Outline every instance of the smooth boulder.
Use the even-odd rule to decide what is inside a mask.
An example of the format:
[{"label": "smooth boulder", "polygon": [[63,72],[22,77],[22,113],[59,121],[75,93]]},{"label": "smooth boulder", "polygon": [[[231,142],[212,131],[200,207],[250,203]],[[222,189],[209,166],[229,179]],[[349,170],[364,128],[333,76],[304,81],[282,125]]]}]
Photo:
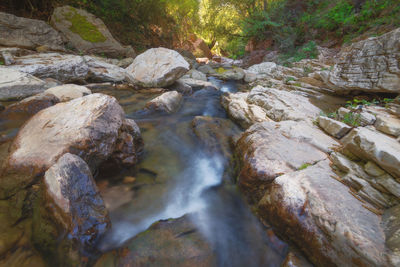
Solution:
[{"label": "smooth boulder", "polygon": [[166,87],[173,84],[177,80],[182,77],[185,73],[189,71],[190,66],[188,62],[176,51],[164,48],[152,48],[136,57],[134,61],[126,70],[127,79],[134,84],[145,87]]},{"label": "smooth boulder", "polygon": [[115,57],[124,56],[131,57],[135,54],[132,48],[122,46],[112,35],[102,20],[96,17],[92,14],[82,9],[77,9],[70,6],[62,6],[54,9],[51,19],[52,25],[65,36],[69,43],[78,50],[87,54],[103,54]]},{"label": "smooth boulder", "polygon": [[35,50],[37,47],[44,46],[48,47],[51,50],[64,50],[63,46],[64,40],[60,33],[58,32],[45,22],[40,20],[18,17],[11,14],[0,12],[0,45],[5,46],[18,47]]},{"label": "smooth boulder", "polygon": [[46,94],[50,94],[56,96],[59,100],[60,102],[64,102],[88,95],[92,93],[91,90],[84,86],[81,86],[73,84],[66,84],[47,89],[44,93]]},{"label": "smooth boulder", "polygon": [[163,94],[150,101],[146,104],[146,109],[148,109],[154,111],[159,111],[169,113],[174,113],[180,108],[183,98],[182,94],[181,94],[176,91],[172,91],[164,93]]}]

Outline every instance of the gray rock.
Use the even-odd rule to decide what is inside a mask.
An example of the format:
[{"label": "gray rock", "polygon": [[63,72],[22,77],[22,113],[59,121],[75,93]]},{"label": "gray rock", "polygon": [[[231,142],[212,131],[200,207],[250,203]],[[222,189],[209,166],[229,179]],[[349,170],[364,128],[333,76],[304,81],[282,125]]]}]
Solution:
[{"label": "gray rock", "polygon": [[207,65],[201,65],[201,66],[197,68],[197,70],[207,75],[208,74],[213,74],[217,72],[211,67],[212,66],[205,64]]},{"label": "gray rock", "polygon": [[62,36],[53,28],[43,21],[19,17],[2,12],[0,12],[0,45],[5,46],[9,46],[20,47],[30,49],[35,49],[40,46],[46,46],[53,50],[64,50],[63,45],[64,42]]},{"label": "gray rock", "polygon": [[39,93],[43,92],[46,88],[46,83],[43,81],[29,74],[25,73],[5,67],[0,67],[0,100],[8,100],[22,98],[30,96]]},{"label": "gray rock", "polygon": [[340,139],[346,135],[352,128],[346,124],[330,118],[323,116],[319,116],[318,119],[319,126],[326,132],[332,136],[336,138]]},{"label": "gray rock", "polygon": [[58,86],[48,89],[43,93],[46,94],[51,94],[55,96],[59,99],[60,102],[64,102],[88,95],[92,93],[89,89],[84,86],[81,86],[73,84],[67,84],[59,86]]},{"label": "gray rock", "polygon": [[173,91],[177,91],[177,92],[182,94],[184,95],[188,95],[192,94],[193,91],[191,86],[190,85],[185,83],[180,79],[181,80],[178,80],[173,84],[169,87],[167,88]]},{"label": "gray rock", "polygon": [[163,94],[157,97],[146,104],[146,108],[150,110],[166,112],[167,113],[174,113],[180,108],[183,98],[181,94],[176,91],[172,91],[164,93]]},{"label": "gray rock", "polygon": [[355,43],[348,47],[343,48],[337,58],[338,59],[332,71],[323,76],[325,82],[338,93],[346,94],[352,91],[379,92],[396,93],[400,93],[400,69],[398,65],[398,61],[400,56],[400,28],[378,37],[374,37]]},{"label": "gray rock", "polygon": [[[102,20],[84,10],[74,8],[70,6],[62,6],[54,9],[51,19],[52,25],[66,37],[70,43],[78,50],[84,53],[88,54],[92,53],[97,54],[104,54],[115,57],[122,56],[132,57],[136,54],[131,47],[124,47],[117,41],[113,37]],[[86,28],[82,27],[78,23],[91,25]]]},{"label": "gray rock", "polygon": [[152,48],[136,57],[134,61],[126,70],[127,79],[134,84],[146,87],[165,87],[171,85],[188,71],[190,67],[183,57],[176,51],[164,48]]},{"label": "gray rock", "polygon": [[191,70],[181,78],[186,79],[188,79],[186,78],[197,80],[207,81],[207,76],[203,73],[197,70],[193,69]]},{"label": "gray rock", "polygon": [[178,80],[178,81],[190,86],[195,89],[199,89],[202,88],[218,90],[218,89],[215,85],[210,82],[205,81],[201,80],[197,80],[189,78],[182,78]]},{"label": "gray rock", "polygon": [[228,69],[220,73],[220,72],[215,73],[212,75],[223,80],[242,80],[245,76],[245,71],[240,68],[235,68],[231,69]]}]

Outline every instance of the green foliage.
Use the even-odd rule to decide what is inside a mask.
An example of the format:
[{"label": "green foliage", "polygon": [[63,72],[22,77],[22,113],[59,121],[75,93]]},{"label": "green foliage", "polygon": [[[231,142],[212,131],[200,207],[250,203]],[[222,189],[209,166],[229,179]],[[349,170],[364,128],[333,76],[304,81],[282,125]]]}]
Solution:
[{"label": "green foliage", "polygon": [[291,81],[295,81],[296,79],[293,77],[288,77],[285,79],[285,83],[287,84]]},{"label": "green foliage", "polygon": [[357,107],[360,105],[368,106],[373,105],[378,105],[380,102],[374,99],[371,102],[364,99],[360,100],[358,99],[354,99],[351,101],[346,101],[346,107],[356,108]]},{"label": "green foliage", "polygon": [[94,25],[88,21],[87,21],[86,17],[79,14],[74,9],[70,9],[72,10],[67,14],[66,13],[66,17],[71,23],[72,24],[69,29],[73,32],[77,34],[83,39],[89,42],[96,43],[98,43],[103,42],[107,40],[105,36],[97,29],[95,25]]},{"label": "green foliage", "polygon": [[338,113],[336,112],[326,113],[322,112],[321,111],[320,116],[329,117],[327,118],[337,119],[338,117]]},{"label": "green foliage", "polygon": [[357,127],[360,126],[361,115],[357,113],[353,112],[349,112],[343,116],[342,122],[343,122],[349,125]]},{"label": "green foliage", "polygon": [[299,170],[303,170],[311,166],[312,166],[312,164],[306,163],[304,164],[303,164],[297,169]]},{"label": "green foliage", "polygon": [[[314,59],[318,56],[318,52],[316,43],[313,41],[311,41],[294,50],[287,53],[282,54],[279,59],[283,65],[291,66],[291,62],[292,63],[300,61],[304,59]],[[312,70],[307,68],[304,71],[305,75],[313,71]]]}]

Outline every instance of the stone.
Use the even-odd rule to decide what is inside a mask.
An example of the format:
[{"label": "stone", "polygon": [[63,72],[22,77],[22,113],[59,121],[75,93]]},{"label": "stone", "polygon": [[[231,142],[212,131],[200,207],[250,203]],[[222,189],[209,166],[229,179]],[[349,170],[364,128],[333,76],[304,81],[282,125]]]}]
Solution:
[{"label": "stone", "polygon": [[213,74],[217,72],[210,66],[211,65],[206,64],[205,65],[201,65],[197,70],[205,74]]},{"label": "stone", "polygon": [[376,129],[386,134],[393,135],[391,136],[399,137],[400,135],[400,120],[398,117],[391,115],[384,116],[380,115],[376,116],[376,121],[374,125]]},{"label": "stone", "polygon": [[269,121],[273,121],[268,118],[266,112],[260,107],[256,105],[247,103],[246,101],[249,94],[247,93],[230,93],[224,94],[221,98],[221,104],[227,112],[229,117],[239,125],[243,128],[246,129],[255,123],[260,122]]},{"label": "stone", "polygon": [[178,80],[178,81],[190,86],[195,89],[212,89],[217,90],[219,89],[215,85],[210,82],[201,80],[197,80],[189,78],[182,78]]},{"label": "stone", "polygon": [[14,56],[9,52],[7,51],[3,51],[2,53],[1,51],[1,56],[3,59],[4,65],[6,65],[6,66],[14,64],[15,62]]},{"label": "stone", "polygon": [[198,38],[192,42],[193,48],[193,52],[194,56],[199,58],[206,57],[210,59],[212,58],[212,53],[210,49],[203,39],[199,38]]},{"label": "stone", "polygon": [[163,220],[155,223],[148,229],[127,242],[125,246],[119,249],[106,253],[96,262],[95,267],[132,266],[144,266],[150,263],[155,266],[175,266],[179,267],[190,266],[217,266],[216,262],[216,258],[211,247],[207,242],[188,216],[185,216],[177,219]]},{"label": "stone", "polygon": [[203,73],[197,70],[193,69],[192,69],[181,78],[185,79],[186,78],[198,80],[207,81],[207,76]]},{"label": "stone", "polygon": [[[323,135],[323,133],[309,125],[303,123],[304,131],[300,133],[296,130],[291,137],[290,131],[290,127],[296,126],[292,122],[286,121],[279,123],[271,122],[257,123],[250,127],[241,137],[237,143],[236,148],[236,154],[240,162],[240,170],[238,178],[238,183],[241,189],[251,200],[256,201],[261,197],[264,192],[266,185],[272,182],[281,175],[297,171],[297,170],[314,164],[327,158],[327,154],[320,150],[312,143],[314,132],[319,131]],[[328,141],[334,144],[335,142],[325,135]]]},{"label": "stone", "polygon": [[145,87],[165,87],[171,85],[188,71],[190,67],[183,57],[176,51],[164,48],[152,48],[136,57],[134,61],[126,70],[127,79],[132,83],[138,85]]},{"label": "stone", "polygon": [[44,79],[47,78],[52,78],[64,83],[82,82],[86,81],[107,82],[121,82],[125,80],[125,70],[115,65],[109,64],[93,57],[72,55],[68,54],[48,53],[44,54],[29,55],[15,58],[15,63],[10,68]]},{"label": "stone", "polygon": [[228,70],[223,69],[220,71],[218,71],[212,75],[223,80],[238,80],[236,81],[242,80],[245,76],[245,71],[240,68],[236,68],[238,67],[231,69],[226,69]]},{"label": "stone", "polygon": [[364,169],[369,175],[376,177],[377,177],[381,176],[385,174],[385,171],[383,170],[378,166],[374,163],[370,161],[369,161],[365,164]]},{"label": "stone", "polygon": [[18,17],[11,14],[0,12],[0,45],[4,46],[19,47],[33,50],[40,46],[44,45],[55,51],[60,50],[64,50],[63,46],[64,42],[63,38],[58,32],[45,22],[40,20]]},{"label": "stone", "polygon": [[337,61],[332,70],[323,77],[326,84],[338,93],[347,94],[352,91],[376,92],[393,93],[400,93],[400,69],[398,65],[398,61],[400,56],[400,28],[377,37],[373,37],[353,44],[347,47],[343,48],[337,57]]},{"label": "stone", "polygon": [[[62,262],[73,261],[77,259],[68,259],[70,252],[65,253],[66,249],[74,251],[79,251],[80,257],[84,257],[88,253],[93,253],[95,245],[102,236],[111,226],[110,220],[102,198],[100,195],[88,165],[79,156],[67,153],[58,159],[56,163],[47,170],[44,176],[44,188],[43,206],[34,212],[43,212],[38,216],[44,216],[39,220],[34,222],[33,231],[33,241],[46,247],[41,250],[50,249],[49,254],[54,253],[59,253],[62,255],[57,255]],[[55,235],[51,232],[45,232],[47,228],[43,225],[36,225],[39,224],[51,224],[62,228],[64,231],[58,231]],[[44,238],[48,238],[56,244],[56,240],[61,240],[61,249],[57,250],[53,247],[51,248],[47,247]]]},{"label": "stone", "polygon": [[303,120],[311,122],[321,113],[321,110],[310,102],[308,98],[299,94],[281,90],[259,86],[257,86],[251,90],[247,100],[248,103],[258,105],[264,109],[268,117],[275,121],[292,120],[298,121]]},{"label": "stone", "polygon": [[18,102],[8,106],[1,114],[0,112],[0,118],[7,120],[26,120],[42,110],[52,106],[60,102],[59,98],[51,94],[41,93],[34,96],[26,98]]},{"label": "stone", "polygon": [[340,139],[346,135],[346,134],[353,128],[342,122],[323,116],[319,116],[318,119],[318,123],[321,128],[326,132],[332,136],[336,138]]},{"label": "stone", "polygon": [[192,87],[189,85],[185,83],[184,83],[182,79],[178,80],[175,83],[168,87],[169,90],[176,91],[184,95],[191,95],[193,91]]},{"label": "stone", "polygon": [[10,148],[10,153],[5,162],[0,181],[0,199],[12,194],[34,181],[36,177],[55,164],[62,155],[69,152],[78,155],[94,170],[101,164],[107,161],[114,161],[120,165],[131,165],[136,162],[143,146],[140,136],[140,132],[136,124],[132,121],[125,119],[125,114],[115,98],[101,94],[92,94],[50,107],[41,111],[31,118],[20,130]]},{"label": "stone", "polygon": [[163,93],[163,94],[157,97],[146,104],[146,109],[152,110],[155,111],[159,111],[169,113],[169,114],[174,113],[179,109],[182,103],[183,97],[181,94],[176,91],[171,91],[169,92]]},{"label": "stone", "polygon": [[62,85],[50,88],[45,91],[44,94],[50,94],[56,96],[59,100],[61,102],[65,102],[78,98],[88,95],[92,93],[87,87],[73,84],[64,84],[66,85]]},{"label": "stone", "polygon": [[51,22],[53,26],[65,36],[69,43],[79,51],[88,54],[105,54],[114,57],[125,56],[130,57],[135,54],[132,48],[122,46],[112,35],[102,20],[82,9],[77,9],[70,6],[64,6],[55,8],[51,17]]},{"label": "stone", "polygon": [[11,69],[7,67],[0,67],[0,100],[4,101],[22,98],[34,95],[35,94],[43,92],[46,88],[46,83],[43,81],[29,74],[24,73],[16,70]]},{"label": "stone", "polygon": [[301,171],[293,172],[277,177],[269,187],[259,204],[259,214],[275,227],[278,232],[285,235],[303,251],[311,262],[317,266],[346,266],[352,263],[362,266],[394,266],[388,259],[393,252],[388,250],[385,244],[385,238],[381,223],[381,217],[367,209],[364,204],[353,196],[345,185],[332,178],[336,175],[331,169],[329,160],[324,160]]},{"label": "stone", "polygon": [[398,179],[400,178],[400,143],[395,139],[386,135],[364,127],[360,127],[354,129],[346,136],[341,140],[344,146],[344,149],[361,158],[373,161],[389,173]]}]

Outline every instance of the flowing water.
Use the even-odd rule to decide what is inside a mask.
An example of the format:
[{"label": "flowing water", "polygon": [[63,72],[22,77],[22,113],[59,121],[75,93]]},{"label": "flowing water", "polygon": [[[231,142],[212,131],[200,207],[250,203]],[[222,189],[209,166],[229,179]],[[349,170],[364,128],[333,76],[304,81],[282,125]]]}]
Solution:
[{"label": "flowing water", "polygon": [[[226,114],[220,103],[221,93],[238,91],[235,82],[223,82],[212,78],[211,82],[219,86],[220,91],[203,89],[185,97],[182,108],[175,115],[143,113],[144,104],[155,95],[138,94],[134,95],[111,91],[102,91],[117,97],[124,108],[128,117],[134,119],[140,126],[145,145],[145,154],[134,170],[126,170],[122,173],[102,175],[99,179],[104,179],[106,185],[103,194],[109,209],[112,222],[112,229],[100,245],[101,250],[106,251],[121,246],[124,242],[145,230],[153,223],[161,219],[178,218],[190,212],[194,224],[211,245],[216,253],[219,266],[280,266],[286,251],[287,246],[276,239],[271,240],[264,228],[252,214],[232,182],[232,177],[227,177],[227,159],[219,154],[210,154],[193,133],[192,121],[195,116],[206,116],[226,118]],[[124,176],[133,176],[137,179],[133,185],[122,184]]]}]

